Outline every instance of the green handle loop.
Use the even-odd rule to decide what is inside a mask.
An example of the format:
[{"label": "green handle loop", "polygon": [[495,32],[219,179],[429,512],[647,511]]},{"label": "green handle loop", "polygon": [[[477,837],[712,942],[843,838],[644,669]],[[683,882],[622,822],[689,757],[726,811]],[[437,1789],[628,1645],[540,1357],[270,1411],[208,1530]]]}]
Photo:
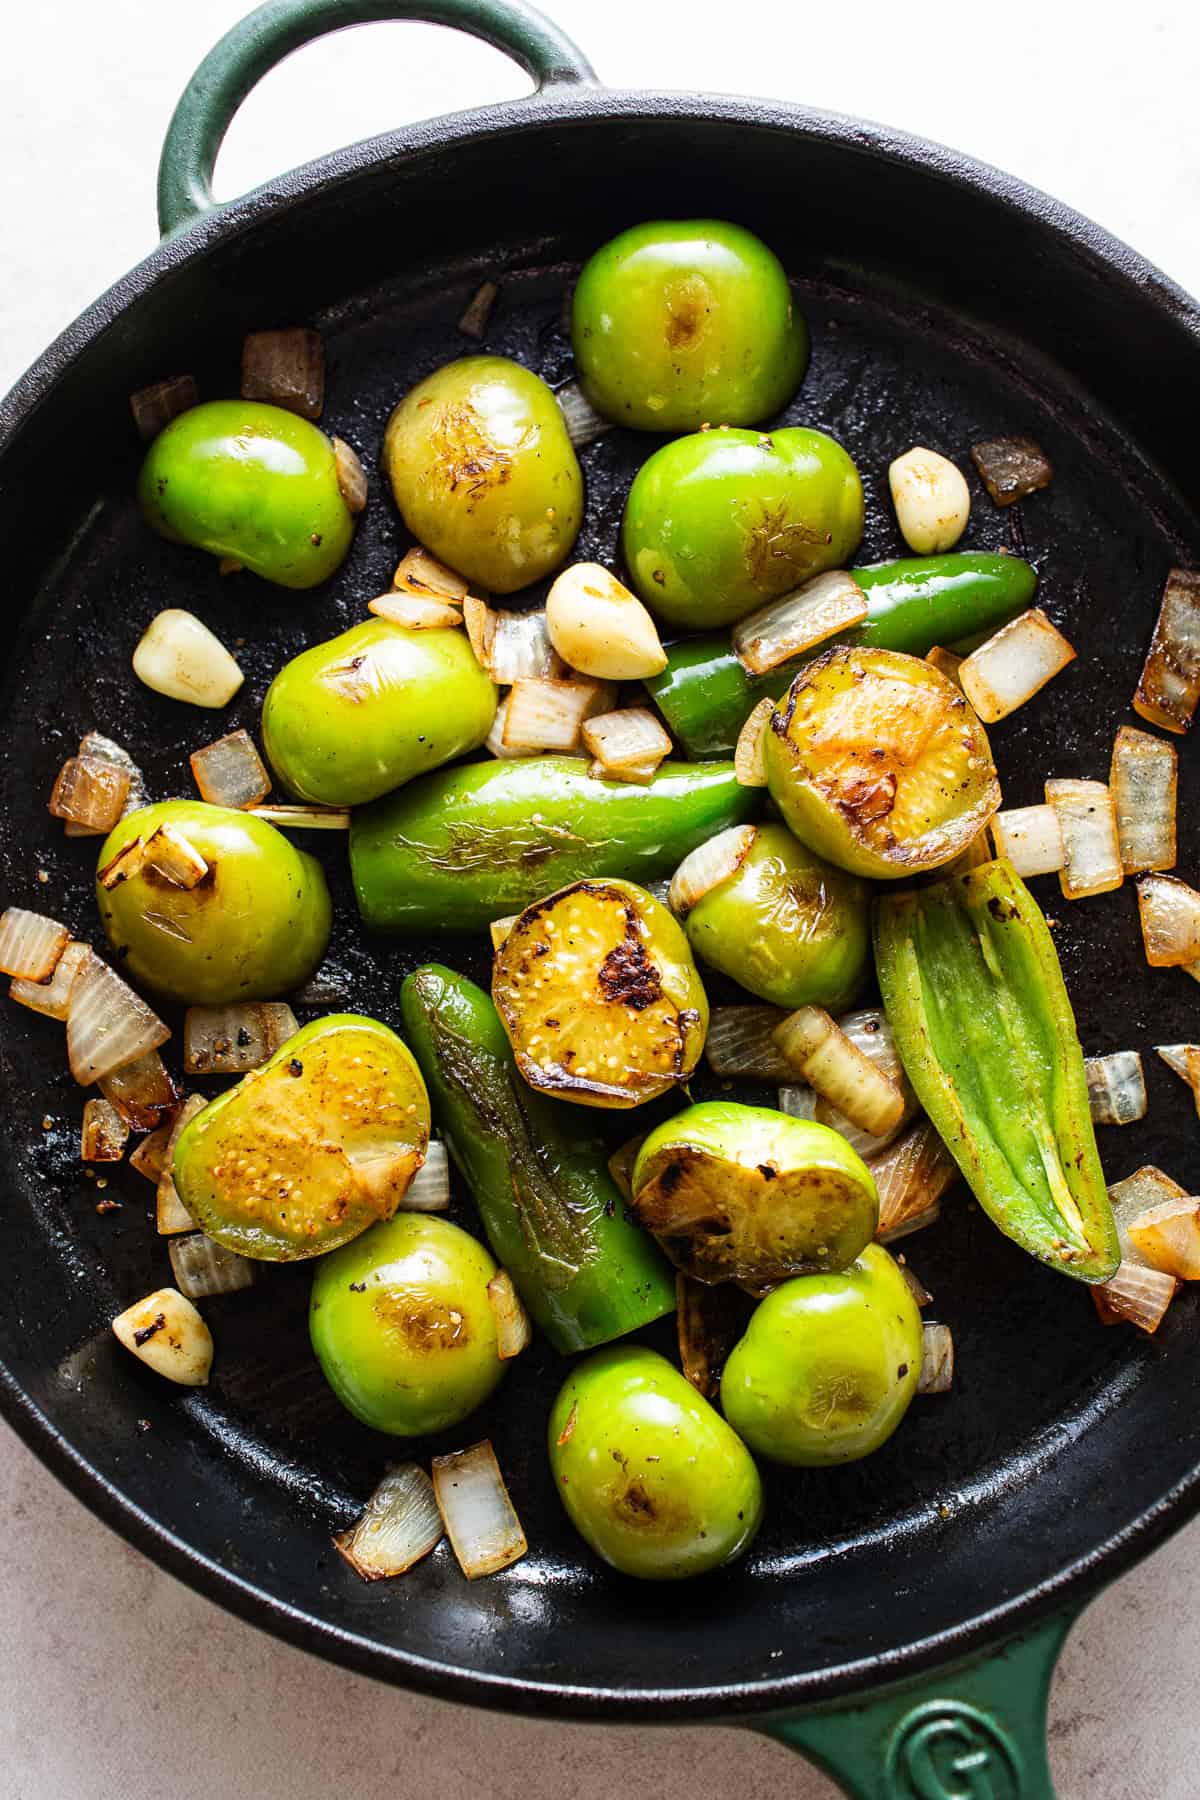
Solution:
[{"label": "green handle loop", "polygon": [[400,20],[445,24],[499,48],[534,78],[538,92],[550,85],[595,81],[592,66],[569,38],[525,0],[268,0],[231,29],[200,64],[179,101],[167,131],[158,169],[158,217],[161,236],[177,232],[215,207],[211,178],[220,146],[241,103],[260,80],[292,51],[322,36],[360,23]]},{"label": "green handle loop", "polygon": [[933,1671],[927,1676],[809,1712],[769,1721],[762,1729],[805,1754],[856,1800],[1055,1800],[1046,1749],[1046,1718],[1050,1684],[1061,1647],[1077,1616],[1073,1610],[971,1661]]}]

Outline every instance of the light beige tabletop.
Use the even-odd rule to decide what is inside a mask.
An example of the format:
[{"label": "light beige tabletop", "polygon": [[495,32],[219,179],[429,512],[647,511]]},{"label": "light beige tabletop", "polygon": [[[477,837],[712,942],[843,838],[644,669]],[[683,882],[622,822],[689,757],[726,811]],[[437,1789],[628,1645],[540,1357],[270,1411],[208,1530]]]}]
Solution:
[{"label": "light beige tabletop", "polygon": [[[0,1800],[218,1800],[252,1794],[256,1800],[496,1800],[755,1799],[831,1796],[832,1785],[773,1743],[733,1730],[572,1727],[501,1717],[406,1695],[321,1664],[218,1611],[151,1565],[97,1522],[0,1425],[0,1516],[5,1546],[0,1591]],[[831,7],[751,0],[721,7],[698,0],[549,0],[556,18],[589,52],[601,76],[624,84],[766,93],[872,117],[960,147],[1011,170],[1089,213],[1200,293],[1200,157],[1194,98],[1200,90],[1200,17],[1191,3],[1044,0],[1035,10],[927,0],[918,8],[871,0]],[[0,173],[4,202],[0,304],[0,390],[6,387],[67,321],[151,246],[156,149],[176,94],[200,56],[243,9],[238,0],[45,0],[7,10],[0,74]],[[1193,1800],[1199,1792],[1200,1524],[1194,1525],[1095,1602],[1068,1642],[1052,1700],[1052,1759],[1063,1800]],[[233,129],[217,186],[228,195],[320,151],[410,119],[524,91],[523,78],[495,53],[424,26],[378,26],[302,52],[251,99]]]}]

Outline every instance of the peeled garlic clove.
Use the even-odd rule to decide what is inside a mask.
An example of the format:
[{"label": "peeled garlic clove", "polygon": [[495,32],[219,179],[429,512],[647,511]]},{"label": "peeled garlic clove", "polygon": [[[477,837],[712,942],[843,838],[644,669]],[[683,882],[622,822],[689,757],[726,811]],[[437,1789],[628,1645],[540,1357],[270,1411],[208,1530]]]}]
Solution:
[{"label": "peeled garlic clove", "polygon": [[668,663],[653,620],[641,601],[603,567],[581,562],[560,573],[550,590],[546,610],[547,626],[552,647],[570,667],[588,676],[617,681],[644,679],[662,671]]},{"label": "peeled garlic clove", "polygon": [[122,1345],[158,1373],[180,1385],[201,1386],[207,1384],[213,1356],[213,1342],[209,1330],[197,1308],[175,1288],[161,1288],[134,1304],[113,1321],[112,1330]]},{"label": "peeled garlic clove", "polygon": [[187,611],[171,608],[158,613],[133,651],[133,671],[145,685],[164,696],[202,707],[219,708],[227,704],[243,683],[244,675],[232,655],[203,622]]},{"label": "peeled garlic clove", "polygon": [[966,481],[960,470],[946,458],[919,445],[893,461],[889,468],[889,484],[900,530],[908,546],[918,554],[940,553],[952,549],[966,530],[970,508],[970,497]]}]

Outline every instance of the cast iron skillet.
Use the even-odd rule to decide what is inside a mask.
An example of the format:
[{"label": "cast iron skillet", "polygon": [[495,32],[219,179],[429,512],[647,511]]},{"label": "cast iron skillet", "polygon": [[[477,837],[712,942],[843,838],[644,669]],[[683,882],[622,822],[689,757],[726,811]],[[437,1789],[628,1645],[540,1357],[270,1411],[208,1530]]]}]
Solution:
[{"label": "cast iron skillet", "polygon": [[[387,582],[404,537],[378,477],[350,559],[325,591],[291,596],[164,543],[142,527],[130,498],[139,454],[125,396],[153,378],[192,368],[209,396],[235,390],[239,339],[248,328],[311,321],[330,344],[328,428],[351,440],[373,468],[386,413],[408,384],[466,348],[453,323],[482,275],[504,283],[487,342],[560,383],[572,372],[561,301],[579,259],[619,226],[653,215],[728,215],[763,233],[785,259],[814,332],[812,372],[786,416],[832,430],[858,461],[869,492],[864,560],[900,552],[883,481],[888,459],[915,440],[956,455],[982,434],[1028,430],[1048,448],[1058,472],[1049,492],[1005,515],[976,492],[971,543],[1027,547],[1042,572],[1041,602],[1083,652],[1070,674],[994,734],[1008,805],[1035,801],[1045,774],[1105,776],[1168,566],[1200,558],[1194,424],[1180,398],[1200,385],[1200,315],[1187,297],[1098,229],[997,172],[887,130],[772,102],[607,91],[553,26],[513,0],[276,0],[236,28],[200,68],[172,124],[159,181],[164,243],[49,349],[3,405],[0,513],[15,647],[5,676],[0,811],[3,901],[47,907],[86,937],[97,932],[88,883],[93,846],[65,841],[44,810],[54,771],[86,728],[108,729],[143,758],[155,794],[190,791],[186,760],[212,722],[141,689],[128,672],[133,643],[162,604],[190,606],[239,647],[248,682],[218,728],[251,727],[270,673],[302,645],[342,629]],[[567,1528],[545,1468],[542,1426],[562,1365],[538,1345],[511,1375],[502,1403],[452,1441],[491,1432],[533,1548],[505,1575],[468,1586],[443,1548],[400,1584],[364,1587],[330,1550],[330,1530],[351,1518],[395,1448],[342,1416],[315,1376],[305,1337],[305,1272],[267,1269],[257,1290],[209,1307],[219,1351],[212,1389],[194,1396],[165,1388],[113,1344],[107,1320],[167,1273],[136,1174],[110,1178],[123,1210],[101,1216],[76,1160],[80,1097],[65,1072],[61,1028],[8,1007],[0,1025],[6,1283],[0,1317],[0,1399],[14,1426],[81,1498],[165,1566],[249,1619],[353,1668],[455,1699],[577,1718],[748,1721],[803,1742],[862,1792],[1009,1796],[1050,1792],[1039,1732],[1052,1656],[1081,1601],[1192,1513],[1200,1497],[1195,1415],[1196,1296],[1184,1294],[1155,1339],[1099,1327],[1086,1292],[1020,1255],[962,1198],[909,1251],[957,1338],[959,1375],[949,1399],[919,1403],[890,1445],[863,1467],[769,1477],[769,1519],[754,1553],[733,1571],[678,1590],[646,1589],[601,1570]],[[330,156],[227,206],[213,207],[208,177],[222,136],[244,92],[290,48],[337,26],[382,16],[443,20],[502,47],[538,80],[530,99],[419,125]],[[1182,975],[1144,970],[1131,889],[1069,907],[1044,883],[1089,1052],[1191,1037],[1195,991]],[[330,965],[346,1001],[395,1022],[398,980],[431,953],[482,973],[475,944],[366,942],[354,918],[339,845],[325,850],[341,905]],[[1190,1096],[1150,1054],[1148,1122],[1103,1138],[1110,1179],[1154,1160],[1196,1192],[1200,1165]],[[583,453],[590,495],[579,555],[611,562],[624,490],[649,441],[618,432]],[[1194,756],[1183,746],[1182,817],[1195,816]]]}]

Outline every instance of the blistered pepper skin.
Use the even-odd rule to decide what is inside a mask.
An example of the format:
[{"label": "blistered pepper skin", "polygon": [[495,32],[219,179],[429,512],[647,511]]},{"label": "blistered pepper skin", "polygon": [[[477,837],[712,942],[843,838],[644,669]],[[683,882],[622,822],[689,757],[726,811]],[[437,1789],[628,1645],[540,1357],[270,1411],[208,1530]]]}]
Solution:
[{"label": "blistered pepper skin", "polygon": [[138,497],[145,518],[162,536],[237,562],[268,581],[290,589],[307,589],[327,580],[342,563],[352,541],[354,521],[338,484],[333,443],[317,426],[281,408],[246,400],[206,402],[181,414],[164,428],[148,449],[139,478]]},{"label": "blistered pepper skin", "polygon": [[291,794],[309,803],[355,807],[384,795],[416,777],[481,746],[495,717],[497,688],[477,662],[461,629],[409,630],[382,619],[370,619],[324,643],[313,645],[284,666],[268,688],[262,715],[263,744],[273,770]]},{"label": "blistered pepper skin", "polygon": [[985,1212],[1004,1233],[1047,1266],[1087,1282],[1103,1282],[1115,1272],[1121,1255],[1092,1124],[1082,1053],[1054,942],[1038,905],[1007,862],[995,861],[926,887],[881,895],[876,916],[876,963],[883,1001],[909,1081]]}]

